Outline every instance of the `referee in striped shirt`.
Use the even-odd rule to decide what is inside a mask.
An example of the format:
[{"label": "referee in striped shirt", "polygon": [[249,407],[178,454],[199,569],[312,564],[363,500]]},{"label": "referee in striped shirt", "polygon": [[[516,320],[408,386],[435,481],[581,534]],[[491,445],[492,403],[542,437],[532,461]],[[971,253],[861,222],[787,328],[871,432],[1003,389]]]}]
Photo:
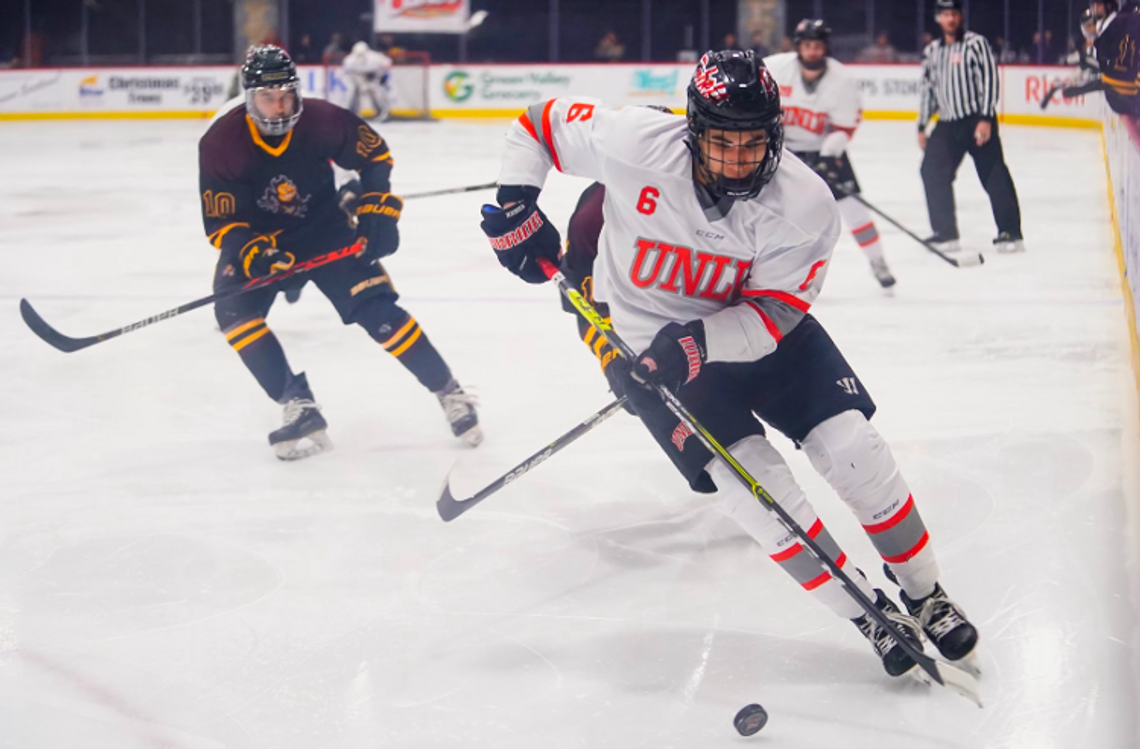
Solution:
[{"label": "referee in striped shirt", "polygon": [[[958,251],[960,247],[953,186],[957,171],[966,153],[972,156],[980,180],[989,197],[999,234],[993,243],[998,252],[1024,251],[1018,200],[1010,173],[1005,163],[996,120],[999,91],[998,71],[991,48],[985,38],[964,28],[960,0],[936,0],[936,19],[944,35],[927,46],[924,54],[922,96],[920,105],[918,142],[925,153],[921,169],[933,235],[928,241],[944,251]],[[936,111],[940,118],[928,140],[925,129]]]}]

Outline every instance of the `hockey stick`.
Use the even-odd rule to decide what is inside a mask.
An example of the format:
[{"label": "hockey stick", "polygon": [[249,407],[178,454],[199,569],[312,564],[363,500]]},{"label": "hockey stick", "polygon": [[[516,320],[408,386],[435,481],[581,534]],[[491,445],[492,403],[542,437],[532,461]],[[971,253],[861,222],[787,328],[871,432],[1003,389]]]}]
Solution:
[{"label": "hockey stick", "polygon": [[404,200],[464,193],[491,189],[497,187],[497,182],[481,184],[457,188],[449,188],[410,194],[402,196]]},{"label": "hockey stick", "polygon": [[[696,436],[715,457],[730,467],[738,479],[766,509],[775,513],[784,527],[798,538],[823,567],[842,584],[846,593],[854,599],[870,618],[886,630],[895,641],[934,681],[959,693],[981,707],[977,678],[954,665],[929,657],[903,636],[895,624],[886,617],[839,566],[766,490],[758,482],[687,410],[677,397],[667,388],[659,384],[651,385],[672,413]],[[559,285],[561,292],[587,322],[594,326],[612,346],[631,362],[637,357],[634,351],[628,346],[582,294],[576,290],[556,267],[544,258],[538,261],[548,277]]]},{"label": "hockey stick", "polygon": [[1051,103],[1054,96],[1060,91],[1065,88],[1065,83],[1056,83],[1051,86],[1043,97],[1040,107],[1042,110],[1046,110]]},{"label": "hockey stick", "polygon": [[853,198],[870,210],[922,245],[931,252],[955,267],[970,267],[984,264],[984,256],[980,254],[966,254],[959,258],[951,257],[914,233],[882,211],[862,198],[860,194],[848,191],[841,186],[829,182],[829,184],[848,197]]},{"label": "hockey stick", "polygon": [[25,322],[35,334],[50,345],[62,351],[70,353],[174,317],[202,306],[274,284],[292,276],[303,273],[359,253],[364,247],[359,244],[354,244],[296,264],[288,270],[269,276],[258,278],[162,312],[126,326],[94,336],[83,338],[71,338],[57,331],[43,319],[26,299],[20,300],[20,312]]},{"label": "hockey stick", "polygon": [[456,499],[451,492],[449,471],[441,496],[437,501],[437,510],[441,518],[446,522],[453,520],[496,492],[544,462],[553,455],[593,429],[622,408],[626,401],[626,397],[622,396],[591,416],[568,432],[557,438],[546,447],[530,456],[499,478],[473,495],[464,499]]}]

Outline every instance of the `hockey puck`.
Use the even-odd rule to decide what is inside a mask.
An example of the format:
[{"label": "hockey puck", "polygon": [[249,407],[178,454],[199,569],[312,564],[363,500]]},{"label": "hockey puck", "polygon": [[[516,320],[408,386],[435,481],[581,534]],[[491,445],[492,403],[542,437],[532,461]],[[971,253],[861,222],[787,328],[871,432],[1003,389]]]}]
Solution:
[{"label": "hockey puck", "polygon": [[739,734],[743,736],[751,736],[763,729],[768,721],[768,715],[765,709],[759,704],[749,704],[741,709],[736,715],[734,719],[734,725]]},{"label": "hockey puck", "polygon": [[985,264],[984,256],[980,254],[968,254],[956,259],[958,267],[970,267]]}]

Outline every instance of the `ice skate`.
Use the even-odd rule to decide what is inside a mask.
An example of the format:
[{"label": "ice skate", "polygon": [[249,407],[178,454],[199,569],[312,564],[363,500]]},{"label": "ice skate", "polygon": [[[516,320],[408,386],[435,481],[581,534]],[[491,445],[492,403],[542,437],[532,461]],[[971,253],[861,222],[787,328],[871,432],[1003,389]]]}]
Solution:
[{"label": "ice skate", "polygon": [[[882,660],[883,667],[890,676],[897,677],[910,673],[921,680],[921,670],[917,668],[917,663],[894,639],[888,631],[868,615],[865,614],[855,619],[851,620],[869,641]],[[920,627],[919,622],[916,618],[901,613],[882,590],[875,589],[876,597],[875,605],[902,633],[918,650],[922,650]]]},{"label": "ice skate", "polygon": [[466,393],[456,381],[452,380],[444,389],[436,393],[438,399],[454,435],[472,447],[479,445],[483,439],[483,434],[478,422],[478,417],[475,407],[477,403],[477,398],[470,394]]},{"label": "ice skate", "polygon": [[1022,252],[1026,249],[1022,237],[1015,238],[1007,232],[1002,232],[993,241],[994,248],[998,253],[1007,254]]},{"label": "ice skate", "polygon": [[936,584],[934,591],[930,596],[917,600],[910,599],[904,591],[900,591],[900,596],[907,609],[919,622],[924,633],[946,659],[964,667],[975,675],[981,674],[976,660],[977,630],[966,618],[965,614],[959,606],[949,599],[940,585]]},{"label": "ice skate", "polygon": [[885,259],[879,258],[870,261],[872,271],[876,279],[884,289],[888,289],[892,287],[896,284],[896,280],[886,264]]},{"label": "ice skate", "polygon": [[333,445],[326,432],[327,423],[320,412],[320,406],[314,402],[312,394],[308,387],[304,372],[294,378],[286,390],[286,399],[284,403],[284,421],[283,426],[269,434],[269,441],[279,459],[285,461],[299,460],[332,449]]}]

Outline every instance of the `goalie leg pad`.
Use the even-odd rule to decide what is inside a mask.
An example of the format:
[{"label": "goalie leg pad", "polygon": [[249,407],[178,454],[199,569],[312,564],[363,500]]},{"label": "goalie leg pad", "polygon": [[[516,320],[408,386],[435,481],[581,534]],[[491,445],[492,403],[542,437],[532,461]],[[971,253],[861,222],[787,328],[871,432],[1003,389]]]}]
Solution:
[{"label": "goalie leg pad", "polygon": [[925,597],[933,591],[940,572],[927,530],[906,482],[899,471],[888,445],[860,411],[844,412],[821,423],[810,432],[801,445],[813,466],[828,482],[856,516],[876,548],[898,578],[903,589],[913,597]]}]

